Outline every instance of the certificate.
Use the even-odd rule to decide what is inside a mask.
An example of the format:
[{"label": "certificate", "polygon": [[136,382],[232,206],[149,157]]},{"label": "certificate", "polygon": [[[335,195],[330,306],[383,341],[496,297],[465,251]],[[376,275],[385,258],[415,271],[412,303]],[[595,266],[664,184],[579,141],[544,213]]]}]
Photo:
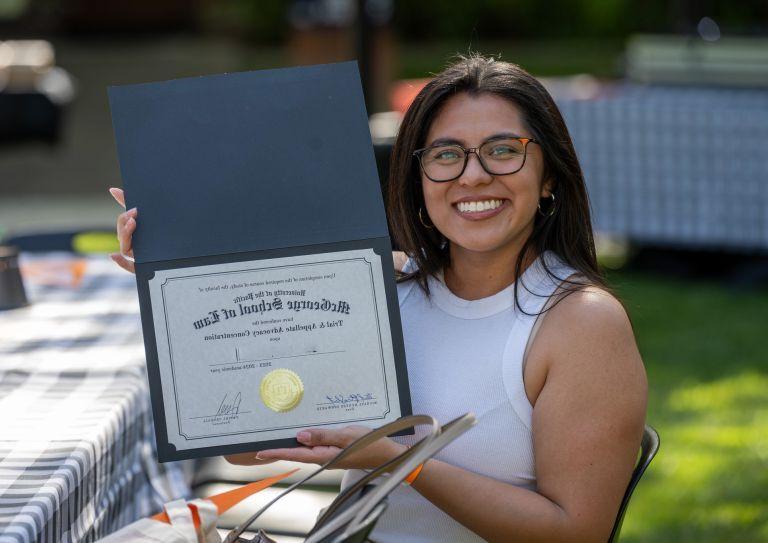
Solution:
[{"label": "certificate", "polygon": [[127,206],[138,208],[138,224],[133,239],[138,293],[147,364],[147,371],[159,460],[166,461],[299,445],[294,436],[300,428],[361,424],[375,427],[412,413],[389,233],[356,63],[349,63],[218,75],[109,88],[109,98]]},{"label": "certificate", "polygon": [[169,442],[179,451],[253,441],[267,441],[294,437],[298,429],[316,426],[334,426],[366,421],[378,426],[400,417],[400,412],[388,312],[380,257],[371,249],[366,249],[158,271],[149,282]]}]

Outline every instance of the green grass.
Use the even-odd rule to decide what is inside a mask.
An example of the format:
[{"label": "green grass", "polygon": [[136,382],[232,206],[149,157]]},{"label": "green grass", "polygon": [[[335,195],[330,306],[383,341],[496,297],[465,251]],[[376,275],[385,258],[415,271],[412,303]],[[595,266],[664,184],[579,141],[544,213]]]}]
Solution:
[{"label": "green grass", "polygon": [[768,334],[768,290],[736,292],[715,283],[674,280],[627,272],[612,272],[609,278],[629,310],[648,374],[650,390],[648,420],[661,434],[661,449],[633,496],[622,531],[621,542],[721,543],[729,541],[768,542],[768,354],[765,347]]}]

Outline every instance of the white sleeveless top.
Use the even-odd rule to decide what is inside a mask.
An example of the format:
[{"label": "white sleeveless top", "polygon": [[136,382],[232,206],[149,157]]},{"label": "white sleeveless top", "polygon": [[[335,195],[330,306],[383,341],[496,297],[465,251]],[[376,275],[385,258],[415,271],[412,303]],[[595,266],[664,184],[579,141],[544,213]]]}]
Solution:
[{"label": "white sleeveless top", "polygon": [[[522,313],[514,304],[513,284],[490,297],[470,301],[459,298],[447,288],[440,273],[439,280],[429,277],[430,301],[413,279],[397,285],[410,387],[414,414],[431,414],[442,424],[471,410],[478,417],[478,424],[434,457],[450,464],[518,486],[535,490],[536,483],[531,426],[532,407],[527,398],[523,382],[523,356],[536,316],[560,282],[549,277],[542,265],[542,257],[550,270],[563,280],[575,272],[549,251],[538,259],[522,274],[518,288],[520,304],[530,316]],[[375,543],[444,542],[478,542],[484,540],[464,527],[408,486],[402,485],[390,495],[389,506],[370,537]],[[341,486],[346,487],[361,476],[360,470],[349,470]],[[420,436],[417,428],[417,435],[394,438],[402,443],[412,445]],[[413,271],[414,265],[410,258],[403,271]]]}]

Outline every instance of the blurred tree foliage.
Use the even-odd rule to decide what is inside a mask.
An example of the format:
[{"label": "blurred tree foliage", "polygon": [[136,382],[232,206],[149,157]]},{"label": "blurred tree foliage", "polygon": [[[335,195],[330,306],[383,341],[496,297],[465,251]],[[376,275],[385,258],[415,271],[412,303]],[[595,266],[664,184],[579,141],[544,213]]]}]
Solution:
[{"label": "blurred tree foliage", "polygon": [[255,43],[270,44],[278,44],[284,41],[289,31],[289,20],[288,13],[292,2],[288,0],[216,0],[203,3],[201,13],[203,26],[209,29],[237,34]]},{"label": "blurred tree foliage", "polygon": [[[695,32],[697,22],[704,16],[713,17],[724,30],[736,33],[764,33],[768,27],[768,3],[764,0],[741,0],[737,2],[718,0],[697,1],[693,0],[647,0],[640,2],[629,0],[394,0],[393,25],[399,37],[407,41],[503,39],[576,38],[622,39],[635,32]],[[291,0],[209,0],[202,3],[205,26],[236,32],[258,43],[279,44],[290,31]]]},{"label": "blurred tree foliage", "polygon": [[395,25],[400,35],[407,39],[441,39],[463,37],[522,39],[536,38],[595,37],[608,38],[625,36],[634,31],[666,28],[668,19],[668,2],[657,0],[647,0],[641,4],[627,0],[521,0],[454,1],[449,3],[441,0],[422,0],[418,3],[396,2]]}]

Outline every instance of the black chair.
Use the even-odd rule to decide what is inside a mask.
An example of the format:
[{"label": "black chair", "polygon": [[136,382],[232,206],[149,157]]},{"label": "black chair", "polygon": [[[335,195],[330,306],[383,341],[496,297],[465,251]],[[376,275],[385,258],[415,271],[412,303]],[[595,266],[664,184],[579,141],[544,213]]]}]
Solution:
[{"label": "black chair", "polygon": [[609,538],[608,543],[617,543],[624,518],[632,493],[649,465],[657,453],[660,445],[660,440],[657,431],[649,425],[645,425],[644,431],[641,444],[641,452],[630,481],[626,491],[622,499],[614,526]]}]

